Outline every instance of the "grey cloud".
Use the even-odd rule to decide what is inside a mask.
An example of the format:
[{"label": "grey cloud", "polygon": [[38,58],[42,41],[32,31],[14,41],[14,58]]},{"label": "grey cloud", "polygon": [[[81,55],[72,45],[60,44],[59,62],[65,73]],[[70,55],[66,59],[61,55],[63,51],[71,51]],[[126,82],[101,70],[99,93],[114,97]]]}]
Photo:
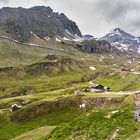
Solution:
[{"label": "grey cloud", "polygon": [[[110,30],[111,30],[111,28],[119,27],[131,33],[136,35],[140,35],[139,25],[140,21],[140,16],[139,18],[140,12],[140,1],[138,0],[79,0],[75,1],[73,0],[69,1],[61,0],[57,0],[55,5],[54,8],[56,8],[58,10],[62,9],[60,7],[62,6],[65,13],[76,21],[81,29],[82,29],[83,33],[90,33],[94,35],[101,36]],[[71,5],[71,8],[68,6]],[[66,8],[63,7],[66,6]]]},{"label": "grey cloud", "polygon": [[140,7],[138,6],[140,3],[138,1],[132,0],[126,0],[128,1],[120,0],[98,0],[93,4],[95,4],[94,9],[98,10],[99,14],[103,14],[101,15],[105,17],[105,19],[109,20],[109,22],[111,22],[115,20],[115,21],[117,20],[121,20],[119,19],[125,18],[125,15],[128,14],[126,13],[137,9]]},{"label": "grey cloud", "polygon": [[2,3],[6,4],[10,2],[10,0],[0,0],[0,3]]},{"label": "grey cloud", "polygon": [[140,0],[1,0],[0,3],[0,7],[7,6],[16,7],[20,6],[25,7],[31,7],[37,5],[41,5],[50,6],[56,11],[65,13],[68,17],[76,22],[84,34],[87,33],[92,34],[99,37],[103,35],[113,28],[118,27],[119,27],[127,31],[140,36],[140,31],[139,27],[140,23]]},{"label": "grey cloud", "polygon": [[1,0],[0,2],[6,3],[10,1],[11,0]]}]

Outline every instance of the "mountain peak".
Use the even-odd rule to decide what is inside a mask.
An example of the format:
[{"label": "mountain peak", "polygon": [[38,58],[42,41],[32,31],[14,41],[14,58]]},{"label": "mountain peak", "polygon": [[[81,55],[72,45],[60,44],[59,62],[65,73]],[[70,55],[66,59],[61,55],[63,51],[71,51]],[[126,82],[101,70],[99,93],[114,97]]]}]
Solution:
[{"label": "mountain peak", "polygon": [[113,29],[110,33],[109,32],[110,36],[119,35],[123,35],[121,34],[125,33],[122,29],[118,28]]},{"label": "mountain peak", "polygon": [[119,28],[116,28],[112,30],[115,32],[119,32],[123,31]]},{"label": "mountain peak", "polygon": [[34,9],[35,10],[41,10],[39,11],[47,10],[52,12],[53,10],[50,6],[46,7],[47,6],[35,6],[28,9],[30,9],[30,10]]},{"label": "mountain peak", "polygon": [[108,41],[111,45],[116,47],[117,48],[122,51],[126,51],[130,52],[128,51],[132,50],[136,53],[138,53],[138,51],[140,47],[140,38],[134,36],[124,31],[119,28],[116,28],[114,29],[109,33],[104,36],[105,37],[100,38],[100,40],[104,40]]},{"label": "mountain peak", "polygon": [[40,6],[34,6],[36,7],[28,8],[29,9],[18,7],[20,8],[9,8],[7,7],[0,9],[0,26],[4,26],[5,27],[4,29],[6,33],[12,34],[13,38],[14,38],[20,41],[28,41],[28,40],[32,35],[32,33],[40,38],[51,37],[59,36],[61,37],[65,37],[69,36],[66,30],[73,36],[75,36],[75,34],[81,37],[82,37],[82,34],[75,22],[66,17],[63,13],[61,14],[54,12],[53,11],[50,7]]},{"label": "mountain peak", "polygon": [[120,41],[120,37],[122,39],[127,38],[131,39],[129,38],[134,39],[135,39],[135,36],[134,36],[119,28],[114,28],[116,29],[111,30],[111,32],[110,32],[103,37],[104,38],[105,37],[109,37],[113,39],[114,38],[116,38],[115,41],[118,37]]}]

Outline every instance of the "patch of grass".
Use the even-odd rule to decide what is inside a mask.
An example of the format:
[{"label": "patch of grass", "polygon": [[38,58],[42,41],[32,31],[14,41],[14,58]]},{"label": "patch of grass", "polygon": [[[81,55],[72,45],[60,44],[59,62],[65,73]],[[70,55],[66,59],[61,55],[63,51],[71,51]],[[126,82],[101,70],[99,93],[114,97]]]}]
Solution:
[{"label": "patch of grass", "polygon": [[139,140],[140,138],[140,130],[137,130],[133,135],[126,139],[127,140]]},{"label": "patch of grass", "polygon": [[124,106],[129,106],[127,105],[134,106],[135,104],[135,95],[133,94],[128,96],[127,96],[124,100],[121,105]]},{"label": "patch of grass", "polygon": [[46,126],[36,129],[33,130],[25,133],[11,140],[38,140],[43,139],[56,127],[54,126]]},{"label": "patch of grass", "polygon": [[[114,94],[102,94],[86,93],[82,92],[82,88],[89,86],[88,81],[93,80],[94,83],[102,84],[105,86],[110,86],[113,91],[128,90],[138,90],[140,87],[140,79],[139,75],[127,75],[123,79],[117,71],[122,66],[131,67],[124,64],[125,59],[120,56],[116,56],[113,60],[111,54],[101,53],[103,54],[89,54],[81,52],[71,46],[57,42],[52,37],[50,41],[44,41],[46,40],[32,38],[31,42],[35,44],[42,45],[48,47],[70,51],[78,55],[77,56],[69,55],[69,57],[75,60],[81,61],[87,66],[87,70],[81,70],[78,65],[71,68],[70,66],[64,67],[59,73],[55,72],[58,70],[55,66],[53,74],[52,69],[48,71],[40,71],[40,65],[31,69],[31,73],[35,70],[37,72],[33,74],[30,74],[26,72],[28,66],[34,63],[47,62],[55,62],[46,59],[46,56],[51,53],[68,57],[67,54],[57,52],[39,48],[30,47],[8,41],[4,39],[0,39],[0,67],[17,67],[19,71],[16,73],[9,71],[0,72],[0,112],[0,140],[9,140],[16,137],[16,139],[45,139],[47,134],[54,128],[47,126],[59,126],[50,134],[49,139],[57,140],[72,139],[76,140],[85,139],[94,139],[98,140],[103,139],[108,139],[118,127],[122,128],[118,139],[124,139],[134,133],[137,134],[131,138],[139,137],[137,136],[139,124],[133,120],[133,109],[131,108],[120,109],[120,112],[116,114],[110,119],[105,118],[104,116],[111,111],[109,108],[118,108],[122,105],[123,106],[134,105],[134,97]],[[26,100],[30,100],[29,104],[22,106],[22,109],[13,113],[9,112],[9,107],[15,103],[20,104],[20,100]],[[92,103],[89,109],[82,113],[79,107],[79,101],[86,99]],[[75,89],[81,90],[81,96],[77,97],[73,95]],[[95,72],[89,69],[90,66],[96,67]],[[31,89],[32,93],[28,95],[27,89]],[[105,58],[101,63],[100,58],[105,56]],[[104,109],[98,111],[97,108]],[[116,63],[116,66],[112,65]]]},{"label": "patch of grass", "polygon": [[80,83],[80,80],[83,75],[83,73],[81,72],[77,72],[71,71],[73,72],[68,72],[57,74],[59,75],[49,76],[49,77],[45,75],[43,76],[37,77],[39,76],[29,77],[28,76],[22,79],[12,79],[14,80],[8,79],[0,81],[0,87],[5,89],[1,92],[0,96],[3,97],[7,98],[12,96],[12,93],[17,93],[19,94],[15,96],[18,96],[25,95],[27,94],[22,92],[26,90],[24,89],[33,89],[33,93],[38,93],[51,91],[55,90],[68,88],[74,83]]},{"label": "patch of grass", "polygon": [[54,129],[50,135],[45,139],[48,140],[58,140],[56,139],[63,140],[68,140],[72,139],[77,140],[82,138],[83,139],[90,140],[88,139],[96,140],[100,140],[107,139],[112,135],[114,131],[118,128],[120,129],[119,138],[120,139],[122,140],[127,138],[129,137],[135,132],[139,129],[140,124],[134,121],[133,114],[133,109],[131,108],[123,108],[125,109],[120,109],[118,113],[114,114],[110,119],[105,118],[105,116],[112,110],[104,110],[95,112],[93,111],[86,113],[73,121],[69,123],[63,124]]},{"label": "patch of grass", "polygon": [[[102,108],[102,109],[106,107],[104,106],[112,107],[116,104],[120,103],[124,97],[122,96],[117,96],[117,97],[113,95],[108,97],[109,100],[107,100],[107,95],[99,94],[83,94],[79,97],[72,95],[62,95],[60,91],[55,93],[47,92],[49,93],[44,93],[29,95],[26,97],[31,96],[35,98],[41,96],[40,100],[36,101],[24,106],[22,109],[14,113],[10,113],[9,111],[4,111],[4,112],[0,114],[0,130],[1,128],[0,135],[0,139],[5,140],[7,140],[15,137],[20,135],[21,134],[32,130],[43,126],[58,126],[58,125],[63,123],[67,123],[73,120],[81,115],[86,112],[82,112],[79,108],[79,104],[82,99],[86,99],[94,103],[93,107],[91,108],[97,108],[96,104],[97,105],[101,104]],[[10,117],[14,117],[14,122],[10,122]],[[19,97],[15,97],[13,98],[18,98],[19,100]],[[105,104],[104,105],[105,102],[109,102]]]},{"label": "patch of grass", "polygon": [[105,85],[105,86],[109,86],[111,87],[113,91],[130,91],[139,90],[140,88],[140,75],[136,75],[130,74],[126,75],[123,79],[120,75],[120,73],[116,73],[116,71],[113,75],[109,75],[108,73],[108,75],[100,76],[94,80],[94,82]]},{"label": "patch of grass", "polygon": [[10,140],[10,139],[20,135],[24,133],[43,126],[54,126],[71,121],[75,118],[79,116],[81,113],[80,111],[74,108],[66,108],[55,112],[53,112],[47,115],[41,115],[33,119],[28,120],[30,121],[20,122],[11,122],[6,114],[2,116],[1,114],[0,116],[0,140]]}]

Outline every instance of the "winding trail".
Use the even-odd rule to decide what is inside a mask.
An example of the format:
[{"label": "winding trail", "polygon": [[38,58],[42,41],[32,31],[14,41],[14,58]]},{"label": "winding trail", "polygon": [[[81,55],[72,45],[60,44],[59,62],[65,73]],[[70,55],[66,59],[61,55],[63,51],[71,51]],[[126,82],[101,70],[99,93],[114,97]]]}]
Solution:
[{"label": "winding trail", "polygon": [[129,74],[140,75],[140,72],[129,72]]},{"label": "winding trail", "polygon": [[118,92],[106,92],[103,94],[111,94],[124,95],[130,95],[135,94],[133,93],[137,91],[120,91]]}]

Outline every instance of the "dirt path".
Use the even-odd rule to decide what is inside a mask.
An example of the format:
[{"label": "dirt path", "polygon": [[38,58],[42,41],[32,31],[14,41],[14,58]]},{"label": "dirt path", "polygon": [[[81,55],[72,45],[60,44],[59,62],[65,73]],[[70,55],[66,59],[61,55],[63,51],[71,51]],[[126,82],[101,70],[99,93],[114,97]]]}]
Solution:
[{"label": "dirt path", "polygon": [[140,75],[140,72],[127,72],[130,74],[136,75]]},{"label": "dirt path", "polygon": [[106,92],[103,94],[111,94],[124,95],[129,95],[134,94],[135,91],[121,91],[117,92]]}]

